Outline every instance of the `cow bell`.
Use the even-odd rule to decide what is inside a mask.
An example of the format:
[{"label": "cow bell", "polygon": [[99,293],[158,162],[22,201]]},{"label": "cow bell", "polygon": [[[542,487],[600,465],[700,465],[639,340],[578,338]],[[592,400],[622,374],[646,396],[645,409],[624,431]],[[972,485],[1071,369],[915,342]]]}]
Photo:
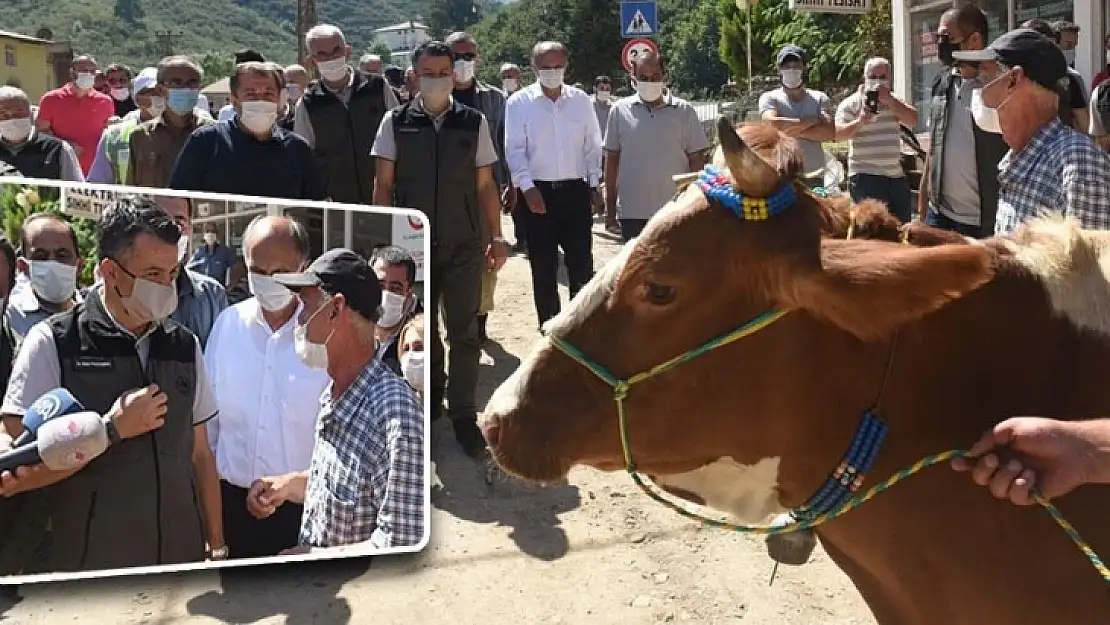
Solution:
[{"label": "cow bell", "polygon": [[[807,563],[815,548],[817,542],[815,532],[811,529],[806,529],[782,534],[768,535],[765,540],[769,556],[777,563],[798,566]],[[774,527],[780,527],[798,523],[794,517],[788,513],[777,516],[770,524]]]}]

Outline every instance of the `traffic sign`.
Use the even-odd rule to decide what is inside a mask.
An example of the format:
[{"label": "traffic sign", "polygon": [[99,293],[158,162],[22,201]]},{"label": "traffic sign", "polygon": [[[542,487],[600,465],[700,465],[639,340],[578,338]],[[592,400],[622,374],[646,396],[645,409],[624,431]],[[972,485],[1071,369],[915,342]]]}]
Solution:
[{"label": "traffic sign", "polygon": [[627,42],[622,50],[621,61],[625,70],[631,73],[633,61],[638,57],[648,52],[653,52],[657,54],[659,51],[658,46],[653,40],[645,38],[636,38]]},{"label": "traffic sign", "polygon": [[657,4],[655,0],[634,0],[621,2],[620,21],[622,38],[655,37],[658,32],[658,15]]}]

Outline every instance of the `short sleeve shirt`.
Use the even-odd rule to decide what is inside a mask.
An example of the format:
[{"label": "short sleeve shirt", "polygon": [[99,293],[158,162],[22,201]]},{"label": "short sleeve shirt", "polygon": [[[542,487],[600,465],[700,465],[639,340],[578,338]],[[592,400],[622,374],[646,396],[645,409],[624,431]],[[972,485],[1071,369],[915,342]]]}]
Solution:
[{"label": "short sleeve shirt", "polygon": [[62,87],[48,92],[40,100],[37,117],[39,121],[49,122],[51,134],[80,148],[81,152],[78,156],[83,174],[87,175],[95,159],[97,145],[109,119],[115,115],[115,104],[111,97],[95,91],[91,91],[83,96],[78,96],[71,82]]},{"label": "short sleeve shirt", "polygon": [[[371,152],[372,156],[396,162],[397,152],[393,126],[393,116],[390,112],[382,118]],[[493,143],[487,119],[483,113],[480,121],[476,160],[476,167],[484,167],[493,165],[499,160]],[[451,109],[446,109],[444,112],[432,118],[434,127],[438,131],[441,127],[447,113]],[[414,107],[420,107],[419,98],[412,103]]]},{"label": "short sleeve shirt", "polygon": [[[776,116],[791,119],[812,119],[832,114],[831,100],[824,92],[808,89],[800,100],[792,100],[782,87],[762,93],[759,99],[758,108],[761,116],[768,111],[772,111]],[[803,151],[804,172],[814,172],[824,167],[826,159],[821,142],[804,139],[797,139]]]}]

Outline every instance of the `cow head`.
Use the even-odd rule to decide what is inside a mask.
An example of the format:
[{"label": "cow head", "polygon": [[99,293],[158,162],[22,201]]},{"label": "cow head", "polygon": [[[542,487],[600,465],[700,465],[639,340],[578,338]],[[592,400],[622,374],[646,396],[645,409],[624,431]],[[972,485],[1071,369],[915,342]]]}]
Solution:
[{"label": "cow head", "polygon": [[[963,244],[914,247],[891,242],[828,239],[830,205],[793,181],[799,165],[794,141],[765,123],[734,127],[722,119],[713,163],[743,197],[766,198],[788,186],[796,199],[787,210],[764,220],[742,219],[694,185],[660,210],[637,240],[630,242],[547,328],[547,336],[494,394],[480,422],[494,457],[508,472],[537,481],[557,480],[578,463],[609,471],[624,467],[612,387],[554,345],[552,338],[563,341],[622,380],[643,372],[773,310],[790,311],[777,322],[745,338],[709,351],[671,370],[632,386],[625,401],[629,442],[638,468],[670,491],[747,518],[763,517],[779,507],[780,464],[793,453],[794,442],[819,436],[822,415],[813,410],[836,400],[827,375],[848,376],[864,363],[850,350],[836,363],[837,350],[876,340],[982,285],[992,274],[991,255],[982,247]],[[869,406],[861,395],[855,414]],[[831,463],[845,450],[837,448],[830,453]],[[856,400],[841,395],[839,404]]]}]

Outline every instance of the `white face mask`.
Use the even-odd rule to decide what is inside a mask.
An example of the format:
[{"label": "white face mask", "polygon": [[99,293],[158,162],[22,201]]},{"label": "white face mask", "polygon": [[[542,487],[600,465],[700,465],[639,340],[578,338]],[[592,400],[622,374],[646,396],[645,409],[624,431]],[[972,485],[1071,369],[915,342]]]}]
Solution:
[{"label": "white face mask", "polygon": [[19,143],[25,140],[30,136],[32,128],[32,122],[30,118],[17,118],[0,121],[0,138],[11,143]]},{"label": "white face mask", "polygon": [[317,62],[317,66],[322,77],[328,81],[336,82],[344,78],[348,70],[348,65],[345,58],[341,57],[339,58]]},{"label": "white face mask", "polygon": [[1002,130],[999,122],[997,109],[986,106],[982,100],[982,89],[977,89],[972,92],[972,97],[970,105],[971,111],[975,122],[977,126],[984,131],[996,134],[1001,134]]},{"label": "white face mask", "polygon": [[55,261],[39,260],[28,260],[28,273],[32,290],[39,299],[52,304],[58,304],[67,301],[72,298],[76,289],[77,271],[76,266]]},{"label": "white face mask", "polygon": [[188,235],[183,235],[179,238],[178,245],[179,262],[183,261],[188,252],[189,245],[190,241]]},{"label": "white face mask", "polygon": [[552,69],[540,69],[536,72],[539,81],[543,87],[550,89],[556,89],[562,86],[565,73],[565,68],[556,68]]},{"label": "white face mask", "polygon": [[170,317],[176,309],[178,302],[176,283],[164,285],[140,277],[135,279],[131,296],[121,298],[123,305],[137,322],[156,322]]},{"label": "white face mask", "polygon": [[287,94],[289,102],[296,102],[302,96],[302,91],[299,85],[293,84],[287,85]]},{"label": "white face mask", "polygon": [[[502,80],[502,84],[503,88],[506,92],[511,94],[519,89],[519,80],[514,78],[506,78]],[[1110,56],[1110,52],[1108,52],[1108,56]]]},{"label": "white face mask", "polygon": [[799,69],[785,69],[780,70],[780,74],[783,86],[789,89],[794,89],[800,87],[802,84],[802,78],[803,70]]},{"label": "white face mask", "polygon": [[389,328],[397,325],[403,318],[408,298],[389,291],[383,291],[381,304],[382,308],[382,314],[378,322],[378,325]]},{"label": "white face mask", "polygon": [[454,72],[455,80],[461,83],[469,82],[474,77],[476,61],[460,60],[454,62]]},{"label": "white face mask", "polygon": [[889,89],[890,86],[888,81],[884,79],[871,79],[869,78],[865,80],[865,91],[872,91],[876,90],[881,86],[885,86]]},{"label": "white face mask", "polygon": [[125,100],[129,97],[130,93],[129,88],[114,88],[110,90],[110,94],[113,99],[117,101],[121,101]]},{"label": "white face mask", "polygon": [[603,103],[607,103],[611,97],[611,91],[607,89],[599,89],[595,91],[595,96],[597,100]]},{"label": "white face mask", "polygon": [[250,131],[261,134],[272,129],[278,116],[278,106],[275,102],[263,101],[243,101],[241,105],[240,119],[245,127]]},{"label": "white face mask", "polygon": [[318,310],[311,315],[304,325],[297,325],[294,332],[294,341],[295,351],[305,365],[312,369],[319,370],[327,370],[329,362],[327,344],[333,334],[331,332],[322,344],[313,343],[309,341],[307,336],[308,326],[316,316],[326,308],[330,302],[326,302]]},{"label": "white face mask", "polygon": [[150,105],[146,108],[146,112],[153,118],[157,118],[162,116],[166,109],[166,99],[159,96],[151,96],[150,101]]},{"label": "white face mask", "polygon": [[453,79],[450,77],[431,77],[421,76],[419,80],[420,86],[419,86],[421,98],[434,105],[440,105],[444,103],[450,95],[453,89]]},{"label": "white face mask", "polygon": [[264,310],[273,312],[285,309],[291,302],[294,294],[287,288],[279,283],[271,276],[248,272],[248,284],[250,291]]},{"label": "white face mask", "polygon": [[408,351],[400,359],[401,368],[404,379],[418,392],[423,392],[424,378],[425,352],[421,351]]},{"label": "white face mask", "polygon": [[636,81],[635,87],[638,95],[644,102],[653,102],[657,101],[662,97],[664,88],[664,83],[660,82],[646,82]]},{"label": "white face mask", "polygon": [[86,72],[82,72],[77,74],[74,82],[79,89],[86,90],[91,89],[95,83],[95,74]]}]

